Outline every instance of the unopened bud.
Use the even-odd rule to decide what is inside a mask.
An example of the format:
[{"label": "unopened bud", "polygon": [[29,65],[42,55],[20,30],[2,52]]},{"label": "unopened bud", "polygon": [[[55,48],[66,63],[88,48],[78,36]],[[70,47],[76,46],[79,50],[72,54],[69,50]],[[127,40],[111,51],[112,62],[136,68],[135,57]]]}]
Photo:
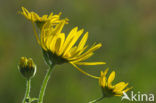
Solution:
[{"label": "unopened bud", "polygon": [[18,66],[20,73],[27,79],[31,79],[33,76],[34,78],[34,76],[36,72],[36,66],[31,58],[28,58],[28,59],[25,57],[21,57],[20,62]]}]

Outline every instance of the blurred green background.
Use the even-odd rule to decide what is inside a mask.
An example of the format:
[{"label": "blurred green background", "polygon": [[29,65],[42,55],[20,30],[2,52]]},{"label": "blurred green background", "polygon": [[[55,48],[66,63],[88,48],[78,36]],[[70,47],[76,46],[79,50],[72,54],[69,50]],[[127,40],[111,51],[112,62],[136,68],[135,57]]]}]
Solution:
[{"label": "blurred green background", "polygon": [[[107,62],[107,65],[101,66],[80,66],[86,71],[95,75],[99,75],[100,70],[105,70],[105,68],[110,67],[110,70],[116,70],[116,78],[114,83],[121,81],[129,82],[129,86],[133,86],[133,90],[136,94],[139,90],[142,93],[156,93],[156,48],[156,0],[15,0],[0,0],[0,103],[21,103],[25,90],[25,80],[21,76],[17,68],[17,64],[21,56],[25,56],[33,58],[38,67],[37,73],[35,77],[32,81],[32,87],[31,96],[33,97],[38,96],[41,83],[48,67],[44,62],[41,50],[35,39],[33,32],[31,23],[27,21],[24,17],[16,13],[21,10],[20,7],[23,6],[30,10],[34,11],[41,15],[44,14],[48,14],[51,12],[57,13],[62,12],[62,18],[66,17],[70,19],[69,24],[65,26],[64,31],[67,34],[72,27],[78,26],[89,32],[89,37],[88,44],[92,44],[95,42],[100,42],[104,45],[101,49],[97,50],[94,56],[87,61],[103,61]],[[86,103],[101,96],[101,91],[97,81],[82,74],[69,64],[62,64],[64,65],[57,66],[53,73],[49,82],[44,100],[44,103]],[[120,103],[120,97],[115,97],[111,98],[107,98],[98,103]]]}]

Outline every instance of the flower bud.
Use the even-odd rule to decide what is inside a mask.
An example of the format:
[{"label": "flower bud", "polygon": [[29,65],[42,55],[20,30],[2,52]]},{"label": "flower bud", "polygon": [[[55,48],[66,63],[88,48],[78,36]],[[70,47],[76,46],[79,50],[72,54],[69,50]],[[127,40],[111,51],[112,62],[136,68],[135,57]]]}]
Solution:
[{"label": "flower bud", "polygon": [[33,76],[34,78],[34,76],[36,72],[36,66],[31,58],[28,58],[28,59],[25,57],[21,57],[20,62],[18,66],[19,70],[22,75],[23,76],[27,79],[31,79]]}]

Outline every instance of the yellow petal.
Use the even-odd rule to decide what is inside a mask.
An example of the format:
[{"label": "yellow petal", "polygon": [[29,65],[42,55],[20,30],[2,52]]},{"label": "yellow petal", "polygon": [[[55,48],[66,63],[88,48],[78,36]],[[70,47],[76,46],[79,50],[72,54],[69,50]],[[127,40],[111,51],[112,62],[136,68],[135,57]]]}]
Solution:
[{"label": "yellow petal", "polygon": [[122,95],[123,93],[123,91],[114,91],[113,89],[113,92],[117,95]]},{"label": "yellow petal", "polygon": [[47,20],[48,15],[43,15],[42,18],[43,22],[45,20]]},{"label": "yellow petal", "polygon": [[115,96],[122,96],[122,94],[115,94]]},{"label": "yellow petal", "polygon": [[128,85],[128,83],[126,83],[126,84],[121,86],[119,89],[121,91],[127,87]]},{"label": "yellow petal", "polygon": [[55,46],[57,38],[57,36],[55,36],[52,38],[52,42],[50,44],[50,49],[54,54],[55,50]]},{"label": "yellow petal", "polygon": [[77,60],[84,57],[85,56],[91,53],[94,53],[92,52],[100,48],[102,45],[100,42],[99,44],[92,46],[88,51],[81,55],[76,58],[74,58],[71,60],[76,59],[74,60],[78,59]]},{"label": "yellow petal", "polygon": [[53,35],[55,35],[59,33],[61,33],[62,30],[66,22],[65,20],[62,20],[61,23],[60,23],[57,25],[56,26],[54,32],[53,30]]},{"label": "yellow petal", "polygon": [[49,19],[53,17],[53,13],[50,13],[49,18],[48,16]]},{"label": "yellow petal", "polygon": [[104,77],[108,72],[109,68],[106,68],[106,69],[103,73]]},{"label": "yellow petal", "polygon": [[[73,62],[75,63],[81,61],[88,59],[89,57],[91,57],[94,53],[90,53],[82,57],[74,60],[71,60]],[[70,60],[70,59],[69,60]]]},{"label": "yellow petal", "polygon": [[45,38],[44,34],[45,36],[45,31],[43,31],[40,36],[40,41],[41,47],[45,50],[47,50],[47,47],[44,40]]},{"label": "yellow petal", "polygon": [[77,46],[75,46],[71,48],[69,52],[71,55],[72,56],[76,54]]},{"label": "yellow petal", "polygon": [[77,51],[78,51],[84,48],[85,45],[87,41],[88,37],[88,32],[86,33],[85,34],[81,40],[78,46]]},{"label": "yellow petal", "polygon": [[68,45],[67,45],[63,55],[67,55],[65,54],[68,53],[70,49],[71,49],[78,39],[82,34],[84,30],[83,29],[79,31],[72,35],[74,35],[73,39],[72,37],[71,39],[68,43]]},{"label": "yellow petal", "polygon": [[102,65],[107,63],[104,62],[78,62],[74,64],[81,65]]},{"label": "yellow petal", "polygon": [[35,26],[33,22],[32,21],[33,29],[34,33],[36,37],[36,39],[39,45],[40,45],[40,40],[38,34],[37,34]]},{"label": "yellow petal", "polygon": [[74,35],[77,31],[78,27],[76,27],[72,29],[67,37],[65,41],[62,49],[62,53],[61,54],[65,51],[69,44],[69,43],[74,36]]},{"label": "yellow petal", "polygon": [[22,6],[22,11],[24,11],[20,14],[24,15],[27,19],[30,19],[31,15],[27,9],[23,7]]},{"label": "yellow petal", "polygon": [[108,73],[109,68],[107,68],[103,73],[101,70],[101,75],[100,79],[101,77],[101,82],[100,82],[102,87],[105,88],[103,87],[107,86],[106,77],[107,72]]},{"label": "yellow petal", "polygon": [[133,88],[133,87],[129,88],[128,88],[123,91],[124,92],[126,92]]},{"label": "yellow petal", "polygon": [[102,71],[100,73],[102,77],[104,74],[104,72]]},{"label": "yellow petal", "polygon": [[57,35],[59,37],[57,38],[61,40],[60,41],[59,45],[60,43],[58,51],[57,52],[58,55],[61,55],[61,50],[63,49],[61,49],[63,45],[65,38],[65,34],[64,33],[59,33],[61,34]]},{"label": "yellow petal", "polygon": [[39,14],[38,16],[35,12],[31,12],[31,18],[33,22],[34,22],[40,19]]},{"label": "yellow petal", "polygon": [[114,91],[117,92],[119,92],[123,90],[128,84],[128,83],[121,82],[117,84],[116,83]]},{"label": "yellow petal", "polygon": [[[106,76],[102,75],[104,76],[101,76],[99,80],[100,84],[100,87],[101,85],[104,89],[105,88],[107,83],[106,82]],[[102,73],[101,72],[101,74],[102,74]]]},{"label": "yellow petal", "polygon": [[99,79],[99,77],[94,76],[84,71],[75,65],[74,63],[70,62],[74,67],[82,73],[86,75],[95,79]]},{"label": "yellow petal", "polygon": [[132,88],[128,88],[124,90],[119,91],[121,90],[115,91],[114,91],[116,95],[121,95],[119,96],[123,95],[124,91],[125,93],[131,89],[133,88],[131,87]]},{"label": "yellow petal", "polygon": [[125,85],[125,82],[120,82],[115,85],[115,89],[119,89],[121,86]]},{"label": "yellow petal", "polygon": [[56,25],[60,23],[61,21],[60,22],[59,18],[52,18],[50,19],[49,19],[51,24],[56,24]]},{"label": "yellow petal", "polygon": [[85,55],[98,49],[103,45],[100,43],[96,45],[91,48],[85,53],[82,55]]},{"label": "yellow petal", "polygon": [[57,38],[56,40],[55,47],[55,51],[57,55],[59,50],[60,49],[61,43],[61,38]]},{"label": "yellow petal", "polygon": [[45,42],[48,49],[50,49],[50,45],[54,36],[52,35],[50,36],[48,36],[46,42]]},{"label": "yellow petal", "polygon": [[110,75],[108,79],[108,87],[111,88],[112,88],[112,81],[114,80],[115,76],[115,71],[113,71]]},{"label": "yellow petal", "polygon": [[76,47],[75,51],[73,51],[71,55],[71,59],[74,60],[74,58],[76,58],[80,55],[85,51],[86,48],[87,50],[88,45],[86,46],[82,49],[78,51]]}]

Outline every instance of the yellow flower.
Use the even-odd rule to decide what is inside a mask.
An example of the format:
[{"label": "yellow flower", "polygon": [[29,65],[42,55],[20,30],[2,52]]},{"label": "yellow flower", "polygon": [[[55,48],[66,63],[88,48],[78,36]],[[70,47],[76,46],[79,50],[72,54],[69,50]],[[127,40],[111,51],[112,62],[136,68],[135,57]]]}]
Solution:
[{"label": "yellow flower", "polygon": [[53,13],[52,13],[48,16],[49,15],[44,15],[41,17],[36,13],[32,11],[33,12],[29,12],[26,8],[22,7],[22,11],[21,14],[27,18],[25,19],[27,19],[33,22],[44,22],[52,20],[56,22],[57,23],[60,17],[61,13],[60,13],[57,15],[53,15]]},{"label": "yellow flower", "polygon": [[122,96],[124,91],[125,92],[126,92],[132,88],[129,88],[125,89],[128,85],[128,83],[122,82],[117,83],[116,85],[112,85],[112,83],[115,78],[115,71],[112,71],[108,78],[108,80],[106,76],[108,72],[108,69],[106,69],[103,73],[101,70],[101,77],[99,79],[99,83],[102,88],[102,90],[104,97],[118,96]]},{"label": "yellow flower", "polygon": [[[22,7],[20,8],[22,8],[22,12],[20,12],[24,17],[25,15],[25,18],[31,21],[36,23],[39,28],[41,29],[41,28],[45,22],[50,21],[51,23],[51,24],[55,25],[59,23],[60,23],[61,19],[60,21],[60,17],[61,13],[55,15],[52,13],[48,16],[49,15],[44,15],[40,17],[38,14],[32,11],[33,12],[29,12],[26,8]],[[66,20],[68,20],[67,17]]]},{"label": "yellow flower", "polygon": [[73,28],[70,32],[66,38],[65,35],[65,34],[61,32],[63,27],[66,22],[64,19],[60,24],[56,25],[56,27],[51,27],[51,23],[47,22],[43,27],[41,31],[40,37],[41,38],[37,37],[38,44],[39,43],[43,50],[43,52],[46,62],[50,65],[55,64],[70,63],[80,71],[85,74],[94,78],[100,78],[91,75],[87,73],[78,67],[77,65],[96,65],[105,64],[105,62],[82,62],[92,56],[94,54],[93,52],[101,47],[102,45],[101,43],[97,44],[94,44],[91,48],[86,51],[85,50],[87,49],[88,45],[85,45],[87,41],[88,37],[88,32],[86,32],[80,41],[78,45],[75,45],[75,44],[78,40],[82,34],[84,30],[83,29],[79,30],[78,31],[78,27]]}]

